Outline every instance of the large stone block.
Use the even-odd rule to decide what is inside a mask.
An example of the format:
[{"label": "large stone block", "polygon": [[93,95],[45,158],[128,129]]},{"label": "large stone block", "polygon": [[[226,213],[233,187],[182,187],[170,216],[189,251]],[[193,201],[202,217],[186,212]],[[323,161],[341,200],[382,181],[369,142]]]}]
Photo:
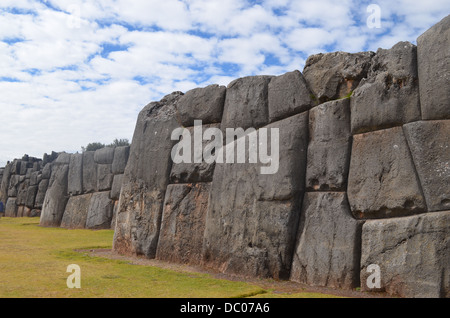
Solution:
[{"label": "large stone block", "polygon": [[128,160],[130,148],[129,146],[124,146],[120,147],[116,147],[114,153],[114,158],[112,164],[112,172],[114,175],[123,174],[125,170]]},{"label": "large stone block", "polygon": [[159,233],[162,210],[166,188],[169,182],[169,177],[172,165],[171,152],[175,142],[171,140],[172,131],[180,126],[175,117],[177,103],[182,93],[176,92],[165,97],[159,102],[150,103],[139,114],[130,150],[129,158],[123,180],[118,213],[116,219],[116,225],[113,246],[115,251],[126,254],[136,254],[145,255],[150,258],[155,256]]},{"label": "large stone block", "polygon": [[97,164],[94,160],[94,156],[95,152],[93,151],[87,151],[83,153],[83,167],[82,171],[83,189],[83,193],[88,193],[97,192]]},{"label": "large stone block", "polygon": [[195,184],[169,185],[166,192],[159,239],[156,257],[158,259],[180,263],[199,264],[201,260],[203,240],[210,187],[210,183],[199,183]]},{"label": "large stone block", "polygon": [[50,179],[51,175],[52,164],[50,163],[49,163],[45,165],[42,170],[42,178],[45,179]]},{"label": "large stone block", "polygon": [[21,183],[20,179],[20,175],[16,175],[18,174],[14,175],[11,175],[7,193],[8,198],[9,197],[17,197],[20,183]]},{"label": "large stone block", "polygon": [[39,209],[41,209],[43,205],[47,189],[48,189],[49,181],[49,179],[44,179],[39,183],[38,190],[35,200],[35,207]]},{"label": "large stone block", "polygon": [[[361,285],[362,291],[384,291],[391,295],[410,298],[415,297],[421,298],[428,297],[434,298],[441,297],[450,297],[450,258],[450,238],[449,234],[450,224],[450,211],[446,211],[407,217],[381,220],[370,220],[364,224],[362,232]],[[373,283],[374,270],[368,266],[373,265],[379,266],[380,289],[366,282]]]},{"label": "large stone block", "polygon": [[114,200],[119,200],[120,196],[121,189],[123,180],[123,174],[119,174],[121,175],[115,175],[113,181],[110,194],[110,198]]},{"label": "large stone block", "polygon": [[89,208],[92,196],[92,194],[86,194],[84,195],[74,196],[70,197],[67,203],[65,210],[64,215],[61,222],[61,227],[71,229],[82,229],[86,227],[86,222]]},{"label": "large stone block", "polygon": [[226,91],[226,86],[210,85],[203,88],[196,88],[189,91],[186,94],[182,96],[177,104],[177,117],[182,125],[186,127],[194,126],[194,120],[202,120],[203,124],[221,123],[223,111]]},{"label": "large stone block", "polygon": [[237,128],[239,127],[245,129],[252,127],[257,128],[267,125],[269,121],[268,112],[268,85],[273,76],[251,76],[249,77],[240,78],[231,82],[228,86],[225,101],[225,103],[221,126],[223,131],[227,128]]},{"label": "large stone block", "polygon": [[98,192],[93,194],[89,204],[87,217],[86,222],[86,229],[110,229],[113,211],[114,202],[109,198],[109,192]]},{"label": "large stone block", "polygon": [[20,206],[23,205],[25,205],[27,200],[27,195],[29,184],[29,179],[23,179],[22,180],[23,176],[21,176],[21,181],[18,186],[17,189],[17,199],[16,204]]},{"label": "large stone block", "polygon": [[[207,182],[211,182],[213,175],[214,171],[215,163],[207,163],[204,159],[199,163],[195,163],[194,156],[194,127],[187,127],[188,130],[191,136],[191,155],[190,157],[191,163],[173,163],[170,178],[170,183],[188,183]],[[220,124],[213,124],[209,125],[203,125],[202,128],[196,128],[199,129],[203,129],[203,131],[210,128],[220,128]],[[205,146],[212,141],[202,140],[202,150],[205,149]]]},{"label": "large stone block", "polygon": [[450,50],[448,49],[450,46],[450,14],[438,23],[417,38],[418,52],[418,70],[420,86],[420,97],[422,113],[423,120],[444,119],[450,119],[450,90],[449,86],[450,78]]},{"label": "large stone block", "polygon": [[303,75],[318,102],[322,103],[347,96],[358,86],[361,80],[366,77],[370,66],[372,58],[376,54],[373,52],[347,53],[345,52],[332,52],[334,53],[318,54],[308,57],[303,71]]},{"label": "large stone block", "polygon": [[335,191],[344,191],[346,190],[351,150],[350,115],[350,104],[349,99],[342,99],[340,100],[327,102],[311,109],[309,113],[309,139],[306,178],[306,186],[308,190]]},{"label": "large stone block", "polygon": [[72,154],[70,158],[68,177],[68,195],[78,195],[83,193],[83,154],[77,154]]},{"label": "large stone block", "polygon": [[12,164],[10,163],[6,165],[3,172],[3,176],[1,180],[0,189],[0,201],[6,203],[8,198],[8,190],[10,182],[11,175],[11,170]]},{"label": "large stone block", "polygon": [[429,211],[450,210],[450,120],[438,120],[436,121],[423,121],[411,123],[404,126],[405,133],[411,152]]},{"label": "large stone block", "polygon": [[363,80],[353,94],[351,99],[352,129],[353,134],[388,128],[421,119],[419,95],[419,85],[417,69],[417,47],[409,42],[400,42],[389,50],[379,48],[373,60],[367,78]]},{"label": "large stone block", "polygon": [[7,202],[5,208],[5,217],[15,217],[17,216],[18,208],[16,204],[16,198],[12,197],[7,198]]},{"label": "large stone block", "polygon": [[115,148],[113,147],[105,147],[95,151],[94,156],[94,161],[98,164],[112,164],[112,163],[114,159],[114,154]]},{"label": "large stone block", "polygon": [[353,215],[358,218],[377,218],[403,216],[420,213],[426,211],[426,207],[419,182],[402,127],[393,128],[354,136],[348,183],[348,196]]},{"label": "large stone block", "polygon": [[261,163],[250,163],[247,159],[246,163],[216,163],[212,185],[206,223],[203,256],[204,265],[229,273],[236,273],[253,276],[284,278],[288,278],[290,270],[304,185],[308,134],[308,116],[307,112],[271,124],[263,128],[277,128],[279,132],[279,170],[274,174],[261,174]]},{"label": "large stone block", "polygon": [[25,204],[25,206],[31,209],[33,209],[35,204],[35,201],[38,190],[38,186],[29,186],[27,189]]},{"label": "large stone block", "polygon": [[312,98],[312,94],[302,74],[297,70],[272,78],[268,87],[268,98],[269,120],[271,122],[278,120],[309,110],[314,103],[315,103]]},{"label": "large stone block", "polygon": [[67,192],[68,178],[68,172],[69,168],[68,164],[54,164],[52,168],[52,175],[50,180],[49,187],[46,193],[40,217],[40,225],[50,227],[59,227],[63,216],[68,198]]},{"label": "large stone block", "polygon": [[337,288],[351,289],[359,286],[359,271],[362,221],[357,221],[352,217],[345,192],[313,192],[305,194],[298,233],[297,243],[294,254],[291,275],[291,280],[307,284],[311,286],[323,286]]},{"label": "large stone block", "polygon": [[114,176],[111,171],[111,164],[98,164],[97,167],[97,190],[100,191],[106,191],[111,189],[112,184]]}]

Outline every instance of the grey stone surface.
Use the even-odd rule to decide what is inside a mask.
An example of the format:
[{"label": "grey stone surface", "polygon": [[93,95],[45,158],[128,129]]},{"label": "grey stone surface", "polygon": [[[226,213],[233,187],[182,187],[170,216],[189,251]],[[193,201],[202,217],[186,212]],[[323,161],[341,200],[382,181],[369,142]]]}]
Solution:
[{"label": "grey stone surface", "polygon": [[49,163],[45,165],[42,170],[42,178],[45,179],[50,179],[51,173],[52,165],[53,164]]},{"label": "grey stone surface", "polygon": [[71,154],[63,152],[61,153],[59,153],[58,156],[54,162],[57,164],[64,164],[69,165],[71,156]]},{"label": "grey stone surface", "polygon": [[150,258],[155,256],[165,193],[172,165],[171,151],[175,143],[171,138],[172,131],[179,126],[175,116],[177,103],[182,93],[175,92],[163,98],[160,102],[149,103],[139,114],[130,150],[130,154],[123,181],[113,245],[113,249],[120,253],[145,255]]},{"label": "grey stone surface", "polygon": [[11,172],[12,164],[7,164],[4,169],[3,174],[3,176],[1,180],[0,189],[0,201],[6,203],[8,199],[8,190],[12,173]]},{"label": "grey stone surface", "polygon": [[17,199],[16,204],[20,206],[23,205],[25,205],[27,200],[27,193],[29,185],[29,179],[23,179],[22,180],[23,176],[21,176],[21,181],[18,186],[17,189]]},{"label": "grey stone surface", "polygon": [[9,197],[7,200],[5,207],[5,217],[16,217],[18,208],[16,204],[16,198],[12,197]]},{"label": "grey stone surface", "polygon": [[112,164],[112,163],[114,159],[114,154],[115,148],[113,147],[105,147],[95,151],[94,156],[94,161],[98,164]]},{"label": "grey stone surface", "polygon": [[101,192],[102,191],[106,191],[111,189],[112,184],[114,176],[111,171],[111,164],[98,164],[97,167],[97,187],[96,189]]},{"label": "grey stone surface", "polygon": [[159,239],[156,255],[157,259],[180,263],[199,264],[201,260],[202,252],[203,240],[210,188],[210,183],[198,183],[195,184],[169,185],[166,192]]},{"label": "grey stone surface", "polygon": [[229,273],[265,277],[288,278],[290,270],[304,184],[306,164],[308,113],[304,113],[270,124],[266,128],[279,128],[279,168],[277,173],[264,175],[260,173],[261,163],[217,163],[214,173],[205,230],[203,257],[204,265]]},{"label": "grey stone surface", "polygon": [[336,288],[351,289],[359,286],[359,277],[360,255],[362,221],[355,220],[351,214],[345,192],[318,192],[314,193],[306,193],[304,198],[296,248],[294,254],[290,280],[307,284],[311,286],[323,286]]},{"label": "grey stone surface", "polygon": [[42,208],[40,219],[40,225],[48,227],[59,227],[63,216],[68,198],[67,192],[68,176],[68,171],[69,169],[68,164],[58,164],[52,166],[52,175],[50,181],[48,190],[47,190]]},{"label": "grey stone surface", "polygon": [[351,99],[352,129],[353,134],[388,128],[401,125],[409,122],[419,120],[421,116],[419,96],[419,85],[417,67],[417,47],[409,42],[399,42],[390,49],[378,49],[369,71],[367,79],[363,79],[358,87],[354,92]]},{"label": "grey stone surface", "polygon": [[92,194],[86,194],[84,195],[74,196],[70,197],[65,208],[65,211],[61,223],[61,227],[71,229],[82,229],[86,227],[86,222],[88,214],[88,210],[91,202]]},{"label": "grey stone surface", "polygon": [[116,147],[114,153],[114,158],[112,164],[112,172],[114,175],[123,174],[125,170],[128,160],[130,148],[129,146],[124,146],[120,147]]},{"label": "grey stone surface", "polygon": [[417,38],[418,52],[418,70],[420,86],[420,97],[423,120],[442,119],[450,119],[450,91],[449,87],[450,77],[450,14]]},{"label": "grey stone surface", "polygon": [[375,54],[374,52],[347,53],[345,52],[332,52],[334,53],[318,54],[308,57],[303,71],[303,75],[306,80],[318,103],[322,103],[344,97],[350,94],[359,84],[361,80],[366,77],[370,66],[372,58]]},{"label": "grey stone surface", "polygon": [[[188,183],[207,182],[211,182],[213,175],[214,171],[215,163],[208,163],[204,160],[201,161],[201,163],[195,163],[194,156],[194,127],[187,127],[190,133],[191,137],[191,163],[173,163],[170,176],[170,183]],[[220,124],[212,124],[210,125],[203,125],[202,127],[203,131],[210,128],[220,128]],[[203,150],[207,144],[211,142],[203,140],[202,145]]]},{"label": "grey stone surface", "polygon": [[269,121],[268,106],[268,85],[273,76],[251,76],[237,79],[233,81],[228,85],[226,95],[221,127],[224,132],[226,128],[235,128],[239,127],[245,129],[250,127],[257,128],[267,125]]},{"label": "grey stone surface", "polygon": [[114,200],[119,200],[120,196],[121,187],[122,187],[123,178],[123,174],[119,174],[121,175],[115,175],[113,181],[110,194],[110,198]]},{"label": "grey stone surface", "polygon": [[[450,296],[450,256],[450,211],[442,212],[430,213],[407,217],[381,220],[370,220],[364,224],[362,234],[361,281],[361,290],[366,291],[384,291],[391,295],[410,298],[433,298]],[[380,277],[381,281],[380,288],[372,288],[366,283],[373,281],[370,276],[373,272],[368,267],[372,264],[378,265],[380,269]]]},{"label": "grey stone surface", "polygon": [[70,158],[68,177],[68,191],[69,195],[79,195],[83,193],[83,154],[77,154],[72,154]]},{"label": "grey stone surface", "polygon": [[18,174],[11,176],[7,193],[8,197],[17,197],[18,193],[18,189],[20,184],[20,175],[16,175]]},{"label": "grey stone surface", "polygon": [[93,194],[89,204],[87,217],[86,222],[86,229],[110,229],[113,211],[113,207],[114,203],[109,197],[109,191],[105,192],[97,192]]},{"label": "grey stone surface", "polygon": [[273,122],[305,111],[310,109],[315,103],[312,98],[312,94],[302,74],[297,70],[272,78],[268,87],[268,100],[269,122]]},{"label": "grey stone surface", "polygon": [[350,114],[350,103],[349,99],[342,99],[340,100],[327,102],[311,109],[309,113],[309,139],[306,178],[306,186],[309,191],[319,190],[322,191],[346,191],[351,151]]},{"label": "grey stone surface", "polygon": [[48,189],[49,181],[49,179],[44,179],[39,183],[38,190],[35,200],[35,207],[39,209],[42,208],[44,201],[47,189]]},{"label": "grey stone surface", "polygon": [[35,206],[35,201],[38,190],[38,186],[32,185],[34,186],[30,186],[27,188],[26,197],[25,206],[31,209]]},{"label": "grey stone surface", "polygon": [[348,196],[353,215],[358,218],[377,218],[403,216],[420,213],[427,210],[415,169],[402,127],[395,127],[388,129],[354,136],[348,183]]},{"label": "grey stone surface", "polygon": [[438,120],[436,121],[423,121],[411,123],[404,126],[404,130],[411,152],[423,191],[427,205],[429,211],[450,210],[450,120]]},{"label": "grey stone surface", "polygon": [[83,193],[92,193],[97,191],[97,165],[94,160],[94,156],[95,152],[91,151],[87,151],[83,153],[83,167],[82,171],[83,189]]},{"label": "grey stone surface", "polygon": [[202,120],[203,125],[204,124],[220,123],[222,118],[223,111],[226,91],[226,86],[210,85],[203,88],[196,88],[189,91],[184,95],[182,96],[177,104],[177,117],[181,125],[187,127],[194,126],[194,120]]}]

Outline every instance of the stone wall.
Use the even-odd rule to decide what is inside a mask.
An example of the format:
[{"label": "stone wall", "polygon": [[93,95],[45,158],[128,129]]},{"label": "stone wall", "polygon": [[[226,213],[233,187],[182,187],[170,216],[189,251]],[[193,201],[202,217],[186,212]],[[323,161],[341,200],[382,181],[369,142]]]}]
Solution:
[{"label": "stone wall", "polygon": [[[416,46],[408,42],[401,42],[388,49],[380,49],[376,52],[318,54],[309,57],[302,72],[297,70],[278,76],[253,76],[236,79],[227,86],[212,85],[183,93],[175,92],[144,107],[138,116],[131,147],[106,148],[92,152],[46,156],[41,160],[23,157],[0,169],[1,180],[0,199],[6,203],[6,216],[40,215],[41,225],[71,228],[115,228],[113,248],[117,253],[139,255],[174,262],[199,265],[226,273],[289,280],[311,285],[345,289],[360,288],[364,291],[381,291],[401,297],[450,297],[450,291],[450,165],[450,50],[450,15],[418,38]],[[279,144],[268,144],[268,150],[279,153],[278,171],[274,174],[262,174],[263,162],[250,163],[251,151],[246,152],[244,163],[197,160],[196,153],[191,154],[191,163],[174,163],[171,157],[179,140],[172,140],[172,132],[183,126],[193,136],[199,135],[205,148],[220,145],[227,151],[243,140],[260,150],[261,145],[253,137],[273,128],[279,129]],[[217,135],[203,135],[210,127],[225,133],[227,128],[249,129],[235,141],[228,142]],[[201,131],[195,129],[196,120],[202,122]],[[367,283],[379,279],[380,285]]]},{"label": "stone wall", "polygon": [[50,155],[45,154],[42,160],[25,156],[20,160],[15,160],[7,165],[2,171],[0,194],[0,201],[6,202],[5,217],[33,217],[40,216],[40,226],[59,227],[74,229],[80,228],[97,229],[115,228],[115,212],[117,208],[121,187],[123,174],[127,163],[129,152],[128,146],[114,148],[108,147],[95,151],[90,151],[80,154],[56,153],[54,152]]},{"label": "stone wall", "polygon": [[[449,48],[450,16],[419,37],[417,46],[403,41],[388,49],[380,49],[376,52],[318,54],[308,58],[303,72],[295,71],[279,76],[254,76],[237,79],[226,87],[214,85],[189,91],[185,94],[176,92],[146,106],[139,115],[122,184],[114,240],[114,250],[120,253],[204,266],[226,273],[291,280],[310,285],[349,289],[359,287],[365,291],[381,291],[404,297],[449,297],[450,159]],[[171,151],[177,142],[170,138],[175,128],[184,127],[195,136],[194,120],[202,120],[202,134],[208,128],[255,128],[258,133],[264,128],[279,128],[279,168],[276,174],[261,174],[259,163],[172,163]],[[375,288],[366,282],[371,278],[373,265],[379,268],[380,286]],[[231,146],[221,139],[218,145]]]}]

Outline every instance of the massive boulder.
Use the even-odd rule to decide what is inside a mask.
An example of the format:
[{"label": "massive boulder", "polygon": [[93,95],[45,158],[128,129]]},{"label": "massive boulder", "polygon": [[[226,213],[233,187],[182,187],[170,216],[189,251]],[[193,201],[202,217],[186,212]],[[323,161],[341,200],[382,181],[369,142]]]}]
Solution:
[{"label": "massive boulder", "polygon": [[92,193],[97,191],[97,164],[94,159],[95,153],[97,152],[91,151],[87,151],[83,153],[83,158],[82,163],[83,161],[82,175],[83,189],[83,193]]},{"label": "massive boulder", "polygon": [[48,227],[59,227],[64,214],[65,208],[69,197],[67,193],[68,185],[68,177],[69,165],[54,162],[52,169],[52,173],[48,188],[45,197],[40,218],[40,225]]},{"label": "massive boulder", "polygon": [[163,206],[166,188],[169,182],[169,175],[172,167],[171,152],[175,142],[170,139],[174,129],[179,127],[175,114],[177,102],[183,93],[175,92],[163,98],[160,102],[149,103],[139,114],[130,150],[129,160],[124,175],[117,216],[113,247],[115,251],[128,254],[136,254],[154,257],[156,252]]},{"label": "massive boulder", "polygon": [[418,52],[418,70],[420,85],[420,97],[423,120],[444,119],[450,119],[450,88],[449,90],[450,72],[450,14],[417,38]]},{"label": "massive boulder", "polygon": [[86,222],[88,214],[90,204],[91,200],[93,194],[86,194],[84,195],[74,196],[70,197],[65,208],[65,211],[61,223],[61,227],[71,229],[82,229],[86,227]]},{"label": "massive boulder", "polygon": [[[427,298],[450,297],[450,275],[449,271],[450,239],[449,233],[450,223],[450,211],[423,214],[408,217],[379,220],[370,220],[365,222],[362,232],[361,287],[362,291],[384,291],[393,296]],[[380,287],[371,285],[376,281],[374,276],[377,266],[379,270]]]},{"label": "massive boulder", "polygon": [[322,103],[344,97],[350,95],[354,89],[358,86],[361,80],[366,77],[371,64],[372,58],[375,54],[374,52],[346,53],[347,52],[332,52],[334,53],[318,54],[308,57],[303,70],[303,75],[307,82],[318,103]]},{"label": "massive boulder", "polygon": [[269,122],[272,122],[309,110],[315,103],[312,98],[312,94],[302,74],[297,70],[272,78],[268,87],[268,100]]},{"label": "massive boulder", "polygon": [[449,143],[450,133],[450,120],[438,120],[436,121],[421,121],[408,124],[404,126],[404,129],[422,188],[423,192],[429,211],[450,210],[450,147]]},{"label": "massive boulder", "polygon": [[[271,124],[265,127],[273,135],[272,128],[279,131],[279,168],[275,174],[261,174],[262,163],[250,163],[248,155],[245,163],[216,163],[212,185],[206,224],[203,251],[203,262],[205,266],[213,267],[228,273],[237,273],[245,275],[282,278],[288,278],[290,270],[304,184],[306,161],[308,126],[308,113],[306,112]],[[276,153],[276,148],[268,147]],[[234,142],[226,147],[233,146]]]},{"label": "massive boulder", "polygon": [[112,164],[111,170],[114,175],[123,174],[125,170],[127,163],[129,155],[130,147],[128,146],[122,146],[120,147],[116,147],[114,153],[114,158]]},{"label": "massive boulder", "polygon": [[202,120],[203,124],[221,123],[222,115],[224,106],[226,87],[217,85],[210,85],[204,88],[196,88],[189,91],[182,96],[177,104],[177,118],[181,125],[188,127],[194,126],[194,120]]},{"label": "massive boulder", "polygon": [[73,154],[70,158],[68,177],[68,191],[69,195],[79,195],[83,193],[83,154]]},{"label": "massive boulder", "polygon": [[310,140],[308,148],[306,180],[306,186],[309,191],[346,191],[351,149],[350,116],[350,104],[349,99],[342,99],[340,100],[327,102],[311,109],[309,113],[309,138]]},{"label": "massive boulder", "polygon": [[402,127],[392,128],[354,136],[348,183],[348,196],[353,215],[358,218],[378,218],[404,216],[424,212],[426,208],[420,185]]},{"label": "massive boulder", "polygon": [[233,81],[228,85],[226,93],[225,103],[222,120],[222,129],[225,133],[226,128],[237,128],[239,127],[245,129],[252,127],[253,128],[258,128],[267,125],[269,122],[268,105],[268,86],[273,76],[250,76],[248,77],[240,78]]},{"label": "massive boulder", "polygon": [[114,203],[109,197],[109,191],[105,192],[97,192],[93,194],[89,204],[85,227],[88,229],[110,229],[112,220]]},{"label": "massive boulder", "polygon": [[200,264],[202,253],[203,240],[210,189],[210,183],[199,183],[195,184],[185,184],[169,185],[167,189],[161,223],[161,228],[156,256],[157,259],[181,263]]},{"label": "massive boulder", "polygon": [[379,49],[373,59],[368,74],[367,79],[363,79],[358,87],[354,92],[351,99],[352,129],[353,134],[377,130],[397,126],[420,119],[419,84],[417,70],[417,47],[408,42],[399,42],[390,49]]},{"label": "massive boulder", "polygon": [[363,222],[355,220],[351,215],[345,192],[313,192],[305,194],[298,233],[297,245],[294,254],[291,275],[291,280],[307,284],[311,286],[322,286],[338,288],[351,289],[359,286],[359,277],[361,234]]}]

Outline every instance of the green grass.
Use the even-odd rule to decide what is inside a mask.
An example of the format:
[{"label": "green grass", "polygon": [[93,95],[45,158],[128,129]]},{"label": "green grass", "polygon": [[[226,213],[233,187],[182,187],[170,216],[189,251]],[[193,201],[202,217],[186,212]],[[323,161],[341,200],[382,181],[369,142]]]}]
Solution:
[{"label": "green grass", "polygon": [[[91,298],[95,297],[104,298],[177,298],[181,297],[198,298],[267,297],[328,297],[332,295],[302,293],[296,294],[276,294],[257,285],[244,282],[217,279],[208,274],[182,272],[150,266],[132,265],[125,261],[90,256],[76,251],[76,249],[111,248],[113,237],[113,230],[92,231],[88,230],[70,230],[59,228],[49,228],[39,227],[39,218],[0,218],[0,298],[54,298]],[[78,264],[81,269],[81,289],[68,289],[66,282],[70,274],[66,272],[69,264]]]}]

